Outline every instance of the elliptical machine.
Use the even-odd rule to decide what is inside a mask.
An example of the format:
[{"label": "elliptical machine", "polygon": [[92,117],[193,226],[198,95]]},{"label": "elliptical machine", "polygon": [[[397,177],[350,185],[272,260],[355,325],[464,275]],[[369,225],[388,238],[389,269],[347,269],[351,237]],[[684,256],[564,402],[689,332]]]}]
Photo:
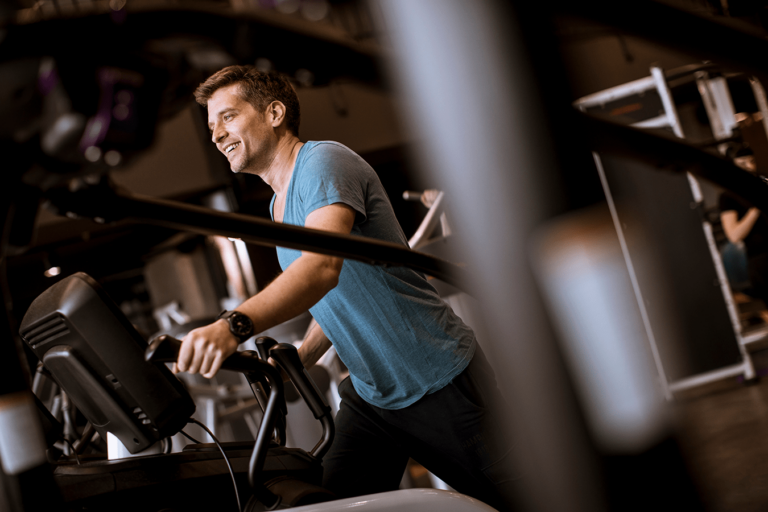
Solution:
[{"label": "elliptical machine", "polygon": [[[333,500],[333,494],[319,487],[322,474],[321,460],[333,441],[334,429],[331,411],[304,370],[294,347],[263,337],[256,342],[260,356],[252,352],[236,352],[225,361],[221,369],[245,373],[256,395],[264,401],[264,413],[255,443],[188,444],[182,452],[154,454],[115,460],[55,461],[54,478],[70,510],[151,511],[197,511],[236,507],[241,511],[269,510]],[[20,333],[54,381],[66,392],[91,426],[104,440],[111,434],[133,455],[181,431],[196,409],[188,392],[163,363],[176,360],[180,341],[164,335],[147,344],[97,282],[83,273],[77,273],[52,286],[32,303],[21,324]],[[284,428],[285,403],[283,381],[279,371],[265,360],[271,356],[290,378],[324,430],[322,438],[310,452],[280,445],[272,440],[274,429]],[[47,422],[55,429],[54,419]]]}]

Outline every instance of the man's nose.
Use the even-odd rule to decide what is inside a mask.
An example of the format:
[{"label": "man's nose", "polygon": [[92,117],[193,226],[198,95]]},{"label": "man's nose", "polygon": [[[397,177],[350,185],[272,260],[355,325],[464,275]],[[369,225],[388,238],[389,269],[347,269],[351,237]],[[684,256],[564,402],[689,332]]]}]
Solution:
[{"label": "man's nose", "polygon": [[222,129],[218,129],[220,128],[216,126],[212,132],[212,141],[216,144],[217,144],[224,139],[226,135],[226,131]]}]

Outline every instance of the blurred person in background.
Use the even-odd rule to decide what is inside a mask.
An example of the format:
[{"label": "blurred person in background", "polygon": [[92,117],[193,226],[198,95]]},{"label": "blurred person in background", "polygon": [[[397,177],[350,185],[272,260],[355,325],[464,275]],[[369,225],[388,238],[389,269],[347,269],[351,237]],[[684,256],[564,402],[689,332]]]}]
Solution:
[{"label": "blurred person in background", "polygon": [[[733,289],[763,301],[768,307],[768,218],[755,207],[730,192],[725,192],[720,195],[718,204],[722,226],[729,243],[721,252]],[[755,158],[750,151],[742,151],[733,159],[736,165],[750,172],[756,172]],[[760,313],[762,320],[768,322],[768,311],[764,310]]]}]

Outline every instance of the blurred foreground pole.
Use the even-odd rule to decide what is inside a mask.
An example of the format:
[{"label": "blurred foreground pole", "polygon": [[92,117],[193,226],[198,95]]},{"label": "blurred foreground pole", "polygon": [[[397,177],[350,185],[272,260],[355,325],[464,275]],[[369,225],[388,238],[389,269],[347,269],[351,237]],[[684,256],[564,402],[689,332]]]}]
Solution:
[{"label": "blurred foreground pole", "polygon": [[606,509],[595,457],[588,439],[529,265],[528,239],[537,226],[561,207],[556,190],[561,190],[551,139],[540,120],[547,116],[515,13],[504,3],[485,0],[381,0],[372,3],[373,12],[381,16],[382,41],[393,52],[388,69],[400,95],[404,118],[417,145],[421,167],[429,174],[429,183],[446,191],[463,252],[459,257],[472,271],[475,281],[470,285],[483,310],[486,331],[478,336],[508,403],[508,427],[518,441],[513,462],[521,475],[518,492],[526,511],[597,511]]},{"label": "blurred foreground pole", "polygon": [[21,150],[13,145],[0,143],[0,148],[7,157],[5,171],[0,178],[0,293],[5,309],[0,314],[0,512],[58,511],[63,507],[59,491],[54,482],[51,468],[47,462],[45,438],[38,411],[29,385],[30,379],[21,362],[23,352],[10,322],[8,309],[12,303],[11,298],[7,292],[5,259],[8,253],[11,227],[14,221],[19,222],[14,216],[21,210],[17,202],[25,197],[19,190],[20,181],[16,172],[22,167],[19,163]]}]

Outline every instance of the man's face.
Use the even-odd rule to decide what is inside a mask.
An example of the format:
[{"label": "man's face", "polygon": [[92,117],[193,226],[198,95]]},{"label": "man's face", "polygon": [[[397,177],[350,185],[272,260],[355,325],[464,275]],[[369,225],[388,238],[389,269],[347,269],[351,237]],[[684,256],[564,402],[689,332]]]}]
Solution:
[{"label": "man's face", "polygon": [[259,112],[239,95],[239,85],[234,84],[217,90],[208,101],[208,125],[217,148],[228,158],[232,172],[248,172],[256,174],[261,170],[267,168],[272,159],[277,140],[276,135],[266,116]]}]

